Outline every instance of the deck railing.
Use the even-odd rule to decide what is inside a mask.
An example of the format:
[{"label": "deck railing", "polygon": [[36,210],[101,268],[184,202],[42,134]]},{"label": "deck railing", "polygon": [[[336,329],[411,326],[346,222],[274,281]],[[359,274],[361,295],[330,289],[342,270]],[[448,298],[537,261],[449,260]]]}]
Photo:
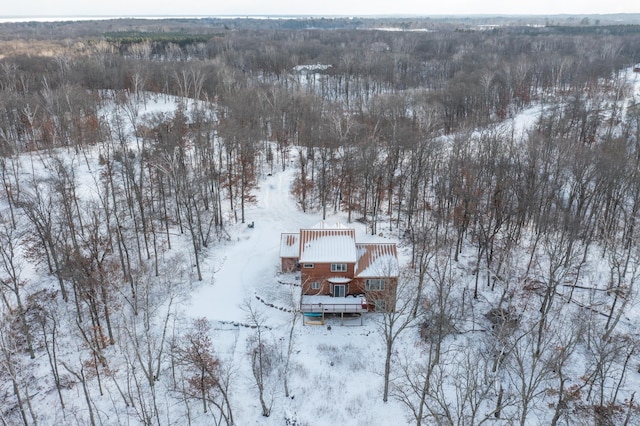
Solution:
[{"label": "deck railing", "polygon": [[364,307],[360,304],[338,304],[316,303],[303,303],[300,308],[301,312],[306,313],[318,313],[322,312],[327,313],[360,313],[367,312],[366,306]]}]

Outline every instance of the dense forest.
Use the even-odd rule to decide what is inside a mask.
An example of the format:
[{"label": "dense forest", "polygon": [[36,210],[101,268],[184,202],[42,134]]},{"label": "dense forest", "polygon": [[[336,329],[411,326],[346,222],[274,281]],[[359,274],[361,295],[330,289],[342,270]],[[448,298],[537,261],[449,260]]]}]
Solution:
[{"label": "dense forest", "polygon": [[[632,66],[640,59],[640,25],[576,20],[530,25],[520,20],[493,24],[485,20],[399,19],[216,20],[116,21],[0,24],[0,378],[0,421],[4,424],[181,424],[197,410],[211,413],[201,424],[237,424],[230,370],[216,356],[206,321],[180,326],[175,308],[186,291],[185,282],[203,281],[202,262],[211,248],[230,239],[230,228],[247,221],[246,212],[262,179],[279,171],[295,170],[292,193],[300,210],[327,216],[340,213],[367,226],[368,233],[396,235],[407,252],[406,293],[399,294],[396,312],[382,314],[387,366],[379,400],[399,402],[410,424],[638,424],[640,417],[635,391],[640,371],[637,281],[640,277],[640,107],[635,103]],[[268,346],[262,340],[265,322],[250,309],[249,321],[254,327],[252,368],[265,418],[271,413],[262,401]],[[420,348],[420,357],[403,357],[394,339],[413,330]],[[142,112],[160,98],[176,104],[171,114]],[[174,246],[186,241],[190,261],[171,254]],[[534,116],[528,129],[515,129],[516,117]],[[108,404],[99,402],[105,386],[117,389]],[[127,418],[111,415],[126,406]],[[34,379],[47,381],[36,393]]]}]

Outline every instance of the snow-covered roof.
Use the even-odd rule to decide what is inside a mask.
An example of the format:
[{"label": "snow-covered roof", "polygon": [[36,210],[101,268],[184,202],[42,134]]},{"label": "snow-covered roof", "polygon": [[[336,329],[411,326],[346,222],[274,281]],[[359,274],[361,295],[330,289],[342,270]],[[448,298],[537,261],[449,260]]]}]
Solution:
[{"label": "snow-covered roof", "polygon": [[323,220],[313,226],[312,225],[312,229],[349,229],[349,228],[341,223],[338,222],[334,224],[327,223],[327,222]]},{"label": "snow-covered roof", "polygon": [[396,245],[392,243],[366,243],[362,244],[357,244],[357,253],[358,259],[356,265],[355,275],[358,277],[398,277],[399,273],[399,269]]},{"label": "snow-covered roof", "polygon": [[354,229],[300,229],[300,262],[321,262],[325,263],[330,262],[355,263],[357,258]]},{"label": "snow-covered roof", "polygon": [[280,257],[285,258],[297,258],[299,255],[299,233],[282,233],[281,236],[280,253]]},{"label": "snow-covered roof", "polygon": [[326,280],[329,282],[335,284],[345,284],[351,282],[352,280],[351,278],[343,277],[331,277]]},{"label": "snow-covered roof", "polygon": [[298,65],[293,68],[296,72],[324,71],[332,67],[332,65],[330,64],[305,64],[301,65]]}]

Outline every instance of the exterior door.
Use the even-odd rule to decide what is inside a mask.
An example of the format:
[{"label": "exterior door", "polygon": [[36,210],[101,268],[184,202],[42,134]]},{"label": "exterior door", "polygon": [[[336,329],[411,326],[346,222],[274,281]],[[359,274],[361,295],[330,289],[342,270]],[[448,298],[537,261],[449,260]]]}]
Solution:
[{"label": "exterior door", "polygon": [[333,288],[333,296],[336,297],[345,297],[345,285],[334,285]]}]

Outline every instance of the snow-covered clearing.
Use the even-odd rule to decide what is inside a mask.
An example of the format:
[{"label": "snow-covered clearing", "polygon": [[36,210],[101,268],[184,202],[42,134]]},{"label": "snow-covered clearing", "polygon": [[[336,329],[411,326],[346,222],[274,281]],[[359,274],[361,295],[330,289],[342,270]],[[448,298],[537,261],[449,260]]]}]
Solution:
[{"label": "snow-covered clearing", "polygon": [[[284,398],[281,388],[277,390],[273,414],[268,418],[262,417],[250,371],[246,368],[244,340],[252,330],[242,326],[247,322],[246,303],[253,303],[266,314],[268,327],[272,327],[273,339],[284,347],[287,343],[292,314],[284,311],[299,300],[299,288],[291,285],[299,280],[297,274],[279,274],[279,252],[280,233],[312,226],[321,220],[320,215],[301,213],[290,193],[289,188],[294,175],[293,168],[266,178],[260,185],[256,204],[247,211],[247,223],[254,222],[254,229],[241,223],[229,229],[231,240],[211,250],[206,261],[208,278],[192,292],[191,303],[185,306],[188,316],[205,317],[216,324],[216,344],[225,349],[220,352],[224,359],[233,360],[240,368],[238,388],[232,395],[236,406],[239,424],[281,425],[286,413],[294,413],[300,424],[317,425],[341,424],[346,425],[380,424],[393,425],[406,423],[403,410],[397,402],[381,403],[383,355],[383,341],[378,332],[375,314],[365,315],[362,327],[359,319],[341,325],[339,318],[328,318],[324,326],[303,325],[301,320],[297,321],[295,333],[295,350],[292,362],[291,382],[292,398]],[[327,218],[328,222],[345,221],[342,216]],[[365,228],[360,224],[352,224],[362,234]]]}]

